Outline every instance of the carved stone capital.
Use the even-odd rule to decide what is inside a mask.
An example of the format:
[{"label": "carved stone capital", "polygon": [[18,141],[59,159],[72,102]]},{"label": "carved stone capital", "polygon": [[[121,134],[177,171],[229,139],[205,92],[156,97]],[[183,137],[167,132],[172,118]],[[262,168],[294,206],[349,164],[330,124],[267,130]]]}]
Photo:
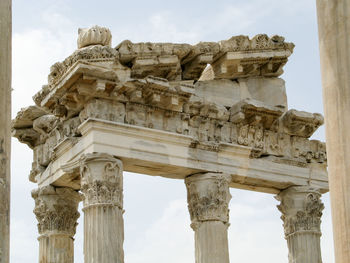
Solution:
[{"label": "carved stone capital", "polygon": [[84,206],[101,205],[116,206],[122,209],[123,205],[123,176],[122,178],[123,167],[122,162],[110,155],[102,153],[85,154],[81,160],[80,170],[81,178],[81,190],[84,196]]},{"label": "carved stone capital", "polygon": [[110,46],[112,37],[110,30],[108,28],[102,27],[96,25],[90,28],[79,28],[78,32],[79,36],[77,42],[78,48],[81,48],[86,47],[91,45],[95,45]]},{"label": "carved stone capital", "polygon": [[58,188],[51,186],[46,186],[32,191],[32,196],[35,201],[35,207],[33,211],[38,221],[38,230],[41,235],[52,234],[66,234],[70,236],[74,236],[77,224],[77,220],[80,215],[78,211],[78,205],[81,200],[80,194],[72,189],[68,188]]},{"label": "carved stone capital", "polygon": [[204,221],[220,221],[226,224],[229,222],[229,202],[231,199],[231,195],[229,191],[229,186],[230,176],[226,175],[211,173],[207,173],[205,174],[198,174],[187,177],[185,181],[187,189],[187,193],[188,207],[192,223],[191,227],[195,229],[197,224]]},{"label": "carved stone capital", "polygon": [[324,209],[324,205],[320,199],[321,195],[317,189],[306,186],[301,186],[299,187],[291,187],[283,191],[276,196],[277,200],[281,201],[281,204],[277,206],[282,214],[281,218],[284,223],[284,229],[286,238],[296,233],[307,232],[312,232],[317,234],[321,234],[320,226],[321,222],[322,210]]}]

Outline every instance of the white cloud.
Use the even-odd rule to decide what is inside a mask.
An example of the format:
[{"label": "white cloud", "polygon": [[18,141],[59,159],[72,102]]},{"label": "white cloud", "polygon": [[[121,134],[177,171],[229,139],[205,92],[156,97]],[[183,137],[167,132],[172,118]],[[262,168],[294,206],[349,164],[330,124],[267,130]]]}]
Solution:
[{"label": "white cloud", "polygon": [[153,224],[136,238],[134,239],[133,244],[129,251],[126,251],[126,262],[135,263],[146,263],[144,262],[161,263],[165,262],[174,263],[182,262],[185,263],[190,263],[194,262],[194,256],[193,251],[194,245],[193,236],[193,232],[190,227],[190,223],[186,199],[176,200],[169,203],[168,207],[164,210],[163,214],[159,219],[155,219]]},{"label": "white cloud", "polygon": [[[50,66],[56,62],[62,60],[74,51],[73,43],[76,36],[72,36],[72,31],[69,27],[65,32],[64,27],[59,30],[53,30],[54,26],[51,25],[52,28],[38,28],[19,33],[14,32],[13,39],[13,76],[12,85],[14,90],[13,93],[13,113],[16,114],[21,107],[28,106],[33,104],[32,97],[36,92],[40,90],[42,85],[47,84],[47,75],[49,74]],[[58,17],[62,17],[59,15],[51,14],[47,14],[47,16]],[[55,21],[59,24],[61,18]],[[56,28],[61,28],[57,23]]]}]

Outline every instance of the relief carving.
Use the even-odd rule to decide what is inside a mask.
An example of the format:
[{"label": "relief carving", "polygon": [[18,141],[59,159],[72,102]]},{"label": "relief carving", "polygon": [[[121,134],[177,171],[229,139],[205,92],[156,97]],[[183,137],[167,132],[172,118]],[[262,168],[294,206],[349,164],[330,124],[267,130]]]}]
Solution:
[{"label": "relief carving", "polygon": [[84,109],[80,112],[79,116],[81,121],[83,121],[89,118],[103,119],[106,120],[124,123],[125,115],[126,114],[125,109],[125,105],[122,103],[108,100],[98,99],[93,99],[85,105]]}]

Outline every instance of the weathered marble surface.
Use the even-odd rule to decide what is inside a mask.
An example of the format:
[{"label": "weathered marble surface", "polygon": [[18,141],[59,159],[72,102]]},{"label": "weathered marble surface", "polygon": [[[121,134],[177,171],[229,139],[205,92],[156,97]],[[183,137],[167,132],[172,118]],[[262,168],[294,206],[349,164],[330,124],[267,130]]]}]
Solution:
[{"label": "weathered marble surface", "polygon": [[195,233],[195,247],[196,263],[209,263],[213,262],[220,263],[229,263],[228,242],[227,230],[229,226],[229,203],[231,199],[231,195],[229,191],[230,176],[212,173],[207,173],[203,174],[197,174],[189,176],[185,180],[187,192],[188,207],[192,223],[191,226]]},{"label": "weathered marble surface", "polygon": [[79,218],[78,205],[81,200],[81,197],[79,193],[69,188],[58,188],[51,186],[45,186],[32,191],[32,196],[35,201],[34,213],[38,221],[39,243],[39,263],[74,263],[74,236],[76,231],[77,219]]},{"label": "weathered marble surface", "polygon": [[326,136],[329,164],[329,177],[333,227],[335,256],[335,262],[350,262],[350,183],[349,178],[350,164],[349,160],[350,156],[350,55],[350,4],[348,0],[317,0],[318,25],[323,94],[323,100],[326,123]]},{"label": "weathered marble surface", "polygon": [[244,35],[217,42],[201,42],[196,45],[164,43],[136,43],[126,40],[113,49],[110,45],[111,36],[109,30],[96,26],[90,29],[80,30],[77,50],[63,61],[55,63],[51,68],[47,84],[33,97],[36,105],[21,110],[13,121],[13,135],[34,150],[34,155],[30,179],[41,187],[68,187],[82,192],[84,197],[85,242],[84,249],[86,262],[123,262],[123,203],[122,170],[185,180],[188,192],[189,210],[196,239],[196,261],[202,263],[229,262],[227,234],[228,221],[229,187],[233,187],[278,194],[298,186],[306,186],[323,193],[328,191],[327,164],[325,144],[308,138],[323,124],[323,118],[320,114],[288,109],[285,84],[279,76],[283,73],[283,67],[292,53],[294,45],[284,41],[284,37],[259,35],[250,39]]},{"label": "weathered marble surface", "polygon": [[11,129],[10,125],[11,119],[11,55],[12,16],[12,1],[8,0],[2,0],[0,3],[0,79],[0,263],[9,263],[10,233],[10,167],[11,145]]},{"label": "weathered marble surface", "polygon": [[281,203],[278,208],[282,214],[281,219],[283,219],[285,236],[288,244],[289,254],[289,263],[322,263],[321,250],[320,246],[321,228],[320,229],[322,212],[324,208],[322,201],[320,200],[321,194],[318,189],[313,188],[306,186],[295,186],[280,192],[276,197]]}]

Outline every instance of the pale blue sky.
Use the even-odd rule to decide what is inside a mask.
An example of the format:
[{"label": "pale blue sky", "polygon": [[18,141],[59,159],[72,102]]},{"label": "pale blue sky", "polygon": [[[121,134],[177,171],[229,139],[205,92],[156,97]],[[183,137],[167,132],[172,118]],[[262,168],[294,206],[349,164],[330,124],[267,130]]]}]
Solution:
[{"label": "pale blue sky", "polygon": [[[135,41],[154,41],[195,43],[201,41],[218,41],[242,34],[252,36],[259,33],[278,34],[296,45],[294,53],[285,67],[285,73],[281,76],[286,80],[289,108],[322,113],[322,100],[316,18],[315,1],[295,0],[178,1],[150,1],[32,0],[13,0],[13,115],[22,107],[32,104],[31,98],[47,80],[47,75],[51,65],[71,54],[76,47],[77,31],[79,27],[87,27],[96,24],[109,27],[113,35],[112,45],[115,46],[124,39]],[[125,173],[125,255],[127,263],[194,263],[193,233],[189,226],[190,222],[187,211],[185,186],[182,181]],[[231,262],[248,263],[254,262],[269,263],[288,263],[287,252],[280,215],[276,207],[277,201],[270,195],[231,189],[233,196],[230,207],[231,226],[229,231],[230,253]],[[36,262],[38,251],[36,221],[32,212],[34,204],[29,192],[36,186],[27,180],[31,166],[32,154],[28,148],[14,140],[12,155],[12,196],[11,263]],[[322,245],[324,262],[330,263],[334,262],[329,201],[328,194],[323,198],[327,207],[324,212]],[[83,263],[82,244],[82,219],[76,235],[76,255],[75,262]],[[324,141],[324,127],[313,137]]]}]

